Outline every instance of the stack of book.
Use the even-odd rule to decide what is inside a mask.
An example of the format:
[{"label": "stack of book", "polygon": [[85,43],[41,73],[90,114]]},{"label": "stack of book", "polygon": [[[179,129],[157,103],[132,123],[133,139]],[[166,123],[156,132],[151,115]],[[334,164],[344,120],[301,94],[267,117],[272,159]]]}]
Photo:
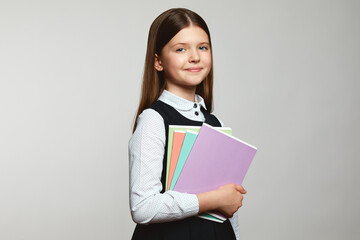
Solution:
[{"label": "stack of book", "polygon": [[[237,138],[233,137],[231,128],[219,127],[213,127],[205,123],[201,127],[195,126],[189,126],[169,125],[167,157],[166,182],[166,190],[172,190],[180,192],[195,194],[214,190],[223,185],[231,183],[241,184],[250,165],[255,155],[257,148]],[[199,217],[218,222],[222,222],[226,220],[225,216],[218,212],[209,212],[198,215]]]}]

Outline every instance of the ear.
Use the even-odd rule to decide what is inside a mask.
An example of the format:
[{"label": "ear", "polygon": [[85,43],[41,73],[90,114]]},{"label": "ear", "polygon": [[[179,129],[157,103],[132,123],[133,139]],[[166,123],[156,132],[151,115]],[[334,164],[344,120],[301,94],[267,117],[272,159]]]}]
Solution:
[{"label": "ear", "polygon": [[163,68],[162,63],[160,58],[156,53],[155,55],[154,68],[158,71],[163,71]]}]

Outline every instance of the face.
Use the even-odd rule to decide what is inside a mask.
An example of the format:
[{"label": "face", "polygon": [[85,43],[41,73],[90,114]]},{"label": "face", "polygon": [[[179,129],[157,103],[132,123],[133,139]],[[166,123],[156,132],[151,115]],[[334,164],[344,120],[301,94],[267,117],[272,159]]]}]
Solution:
[{"label": "face", "polygon": [[157,71],[163,71],[166,87],[167,90],[175,92],[182,91],[191,91],[195,92],[196,88],[206,77],[209,73],[211,68],[211,54],[208,34],[202,28],[195,26],[189,26],[178,32],[163,48],[160,57],[156,55],[155,62],[155,67]]}]

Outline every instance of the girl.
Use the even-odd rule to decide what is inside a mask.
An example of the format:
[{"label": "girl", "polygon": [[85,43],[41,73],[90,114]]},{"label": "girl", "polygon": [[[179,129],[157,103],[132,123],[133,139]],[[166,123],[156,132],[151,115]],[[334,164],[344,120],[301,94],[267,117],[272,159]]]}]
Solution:
[{"label": "girl", "polygon": [[[137,224],[132,239],[184,240],[189,239],[199,240],[204,239],[208,240],[217,239],[225,240],[230,239],[238,239],[238,225],[236,212],[242,205],[243,195],[247,192],[239,185],[231,184],[225,185],[213,191],[197,194],[189,194],[172,191],[164,191],[165,181],[167,138],[169,125],[193,125],[201,126],[203,122],[217,127],[223,124],[211,113],[212,107],[213,66],[210,34],[207,25],[201,17],[188,9],[177,8],[168,10],[157,17],[152,24],[149,32],[141,98],[134,126],[133,135],[129,141],[130,181],[130,205],[132,217]],[[222,224],[196,217],[197,214],[211,210],[218,210],[228,217],[233,217]]]}]

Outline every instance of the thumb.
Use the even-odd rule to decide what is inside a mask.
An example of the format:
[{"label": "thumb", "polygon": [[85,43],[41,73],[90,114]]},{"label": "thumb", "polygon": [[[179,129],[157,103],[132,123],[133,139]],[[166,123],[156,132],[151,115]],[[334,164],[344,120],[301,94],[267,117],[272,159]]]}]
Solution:
[{"label": "thumb", "polygon": [[243,194],[246,194],[248,192],[240,185],[236,185],[236,190]]}]

